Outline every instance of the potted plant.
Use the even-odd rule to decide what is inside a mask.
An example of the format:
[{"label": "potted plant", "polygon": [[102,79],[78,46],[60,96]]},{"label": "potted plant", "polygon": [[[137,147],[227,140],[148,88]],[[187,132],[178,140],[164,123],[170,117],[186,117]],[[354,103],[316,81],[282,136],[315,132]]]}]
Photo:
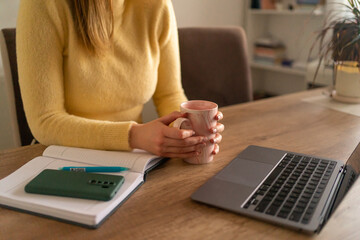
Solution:
[{"label": "potted plant", "polygon": [[328,15],[324,25],[317,35],[315,43],[311,49],[310,55],[315,46],[319,47],[318,58],[319,56],[319,62],[314,77],[314,82],[317,75],[321,64],[330,60],[333,64],[334,72],[334,84],[335,88],[332,93],[333,98],[340,101],[351,102],[360,102],[360,0],[348,0],[346,4],[336,3],[341,5],[342,9],[332,12]]}]

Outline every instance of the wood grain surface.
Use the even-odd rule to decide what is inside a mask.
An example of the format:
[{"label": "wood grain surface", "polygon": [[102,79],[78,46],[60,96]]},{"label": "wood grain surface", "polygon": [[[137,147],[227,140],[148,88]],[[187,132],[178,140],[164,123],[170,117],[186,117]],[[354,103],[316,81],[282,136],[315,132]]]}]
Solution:
[{"label": "wood grain surface", "polygon": [[[321,89],[304,92],[222,108],[225,128],[219,154],[212,163],[203,165],[190,165],[179,159],[172,159],[150,173],[145,184],[136,192],[97,230],[91,230],[76,226],[3,208],[0,208],[0,239],[87,239],[194,239],[286,239],[355,239],[360,237],[360,185],[358,181],[320,234],[310,236],[260,221],[194,202],[190,199],[190,195],[207,180],[229,163],[238,153],[251,144],[314,155],[346,161],[360,140],[360,118],[355,116],[302,101],[301,99],[321,94]],[[5,177],[36,156],[40,155],[45,148],[41,145],[34,145],[0,152],[0,178]]]}]

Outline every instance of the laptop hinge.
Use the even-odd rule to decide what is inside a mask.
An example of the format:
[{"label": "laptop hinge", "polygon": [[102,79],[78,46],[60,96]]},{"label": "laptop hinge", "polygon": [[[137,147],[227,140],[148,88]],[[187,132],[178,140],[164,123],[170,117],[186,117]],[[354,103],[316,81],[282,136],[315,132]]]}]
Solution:
[{"label": "laptop hinge", "polygon": [[330,192],[329,196],[326,202],[322,212],[320,216],[320,223],[318,231],[320,231],[320,230],[326,222],[330,215],[331,215],[333,207],[334,204],[343,181],[344,177],[346,173],[346,167],[344,166],[342,166],[335,180],[333,187]]},{"label": "laptop hinge", "polygon": [[330,206],[332,206],[330,215],[332,214],[345,196],[355,181],[357,179],[358,175],[350,165],[345,166],[346,170],[344,178],[342,182],[339,190],[337,193],[335,201],[333,205]]}]

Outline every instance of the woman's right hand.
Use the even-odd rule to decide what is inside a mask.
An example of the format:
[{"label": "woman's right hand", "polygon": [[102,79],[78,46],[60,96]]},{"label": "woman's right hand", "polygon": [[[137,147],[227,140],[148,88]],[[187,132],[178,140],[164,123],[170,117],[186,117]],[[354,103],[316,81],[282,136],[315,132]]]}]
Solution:
[{"label": "woman's right hand", "polygon": [[201,136],[192,136],[195,134],[193,130],[180,129],[171,127],[168,125],[180,117],[185,117],[186,115],[179,112],[173,112],[173,113],[144,124],[135,124],[131,127],[129,135],[130,148],[136,148],[145,150],[159,156],[168,157],[190,158],[198,155],[200,152],[199,150],[206,146],[205,137]]}]

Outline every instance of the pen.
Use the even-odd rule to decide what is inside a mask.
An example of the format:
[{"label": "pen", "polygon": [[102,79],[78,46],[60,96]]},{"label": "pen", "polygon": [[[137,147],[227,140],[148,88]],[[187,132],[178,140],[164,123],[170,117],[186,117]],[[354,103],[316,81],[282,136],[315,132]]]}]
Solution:
[{"label": "pen", "polygon": [[86,172],[117,172],[126,171],[130,169],[125,167],[111,166],[90,166],[86,167],[72,166],[65,166],[67,167],[62,167],[58,169],[60,170],[67,171]]}]

